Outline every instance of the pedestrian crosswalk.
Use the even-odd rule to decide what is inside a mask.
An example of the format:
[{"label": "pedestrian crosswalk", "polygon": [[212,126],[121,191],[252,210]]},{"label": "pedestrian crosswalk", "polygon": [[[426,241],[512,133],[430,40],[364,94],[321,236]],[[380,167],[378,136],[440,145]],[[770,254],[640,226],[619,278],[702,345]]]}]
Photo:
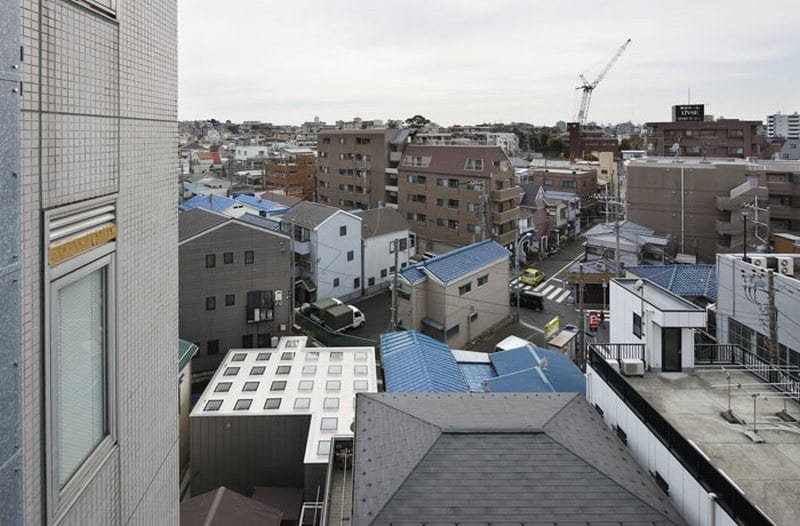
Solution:
[{"label": "pedestrian crosswalk", "polygon": [[520,282],[517,277],[510,282],[510,287],[512,291],[521,290],[531,290],[541,295],[548,300],[554,301],[557,303],[563,303],[571,296],[571,290],[558,285],[556,282],[546,282],[537,286],[525,285]]}]

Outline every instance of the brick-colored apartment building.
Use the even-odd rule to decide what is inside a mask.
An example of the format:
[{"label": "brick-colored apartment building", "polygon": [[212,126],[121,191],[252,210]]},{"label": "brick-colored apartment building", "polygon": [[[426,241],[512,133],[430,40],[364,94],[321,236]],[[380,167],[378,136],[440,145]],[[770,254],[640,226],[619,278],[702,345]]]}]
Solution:
[{"label": "brick-colored apartment building", "polygon": [[268,157],[264,162],[264,182],[265,190],[299,198],[309,201],[313,199],[315,164],[315,155],[313,151],[305,148],[286,148],[277,155]]},{"label": "brick-colored apartment building", "polygon": [[585,169],[537,168],[532,170],[531,177],[534,185],[543,187],[548,191],[558,191],[571,192],[576,194],[582,198],[587,198],[598,191],[597,172],[594,168]]},{"label": "brick-colored apartment building", "polygon": [[679,147],[678,155],[688,157],[745,158],[749,157],[768,158],[770,153],[767,143],[758,135],[758,128],[763,124],[759,121],[746,121],[735,119],[719,119],[715,121],[650,122],[646,125],[648,129],[648,154],[654,156],[674,156],[673,145],[677,143]]}]

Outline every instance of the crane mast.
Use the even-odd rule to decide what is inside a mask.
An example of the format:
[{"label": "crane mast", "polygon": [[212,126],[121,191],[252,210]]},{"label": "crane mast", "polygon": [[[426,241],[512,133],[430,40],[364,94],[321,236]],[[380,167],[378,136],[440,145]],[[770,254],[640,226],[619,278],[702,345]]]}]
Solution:
[{"label": "crane mast", "polygon": [[619,48],[614,55],[597,76],[593,82],[588,82],[582,73],[579,76],[583,84],[575,88],[583,92],[578,116],[576,120],[581,126],[585,126],[588,115],[589,106],[593,90],[594,90],[607,74],[611,68],[624,52],[631,41],[630,37]]}]

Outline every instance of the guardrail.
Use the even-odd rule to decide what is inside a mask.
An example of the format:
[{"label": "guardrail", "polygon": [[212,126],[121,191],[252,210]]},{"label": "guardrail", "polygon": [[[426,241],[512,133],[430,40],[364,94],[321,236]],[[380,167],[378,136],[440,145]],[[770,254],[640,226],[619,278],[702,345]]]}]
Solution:
[{"label": "guardrail", "polygon": [[623,359],[638,359],[643,361],[646,367],[645,348],[645,344],[638,344],[626,343],[624,344],[593,344],[592,346],[607,359],[614,359],[618,360]]}]

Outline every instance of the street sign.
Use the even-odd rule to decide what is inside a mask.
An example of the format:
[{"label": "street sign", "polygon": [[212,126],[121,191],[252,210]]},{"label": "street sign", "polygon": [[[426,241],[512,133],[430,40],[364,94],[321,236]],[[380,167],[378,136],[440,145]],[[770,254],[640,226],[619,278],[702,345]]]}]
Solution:
[{"label": "street sign", "polygon": [[544,340],[550,340],[559,331],[560,323],[559,316],[556,317],[546,324],[545,323]]}]

